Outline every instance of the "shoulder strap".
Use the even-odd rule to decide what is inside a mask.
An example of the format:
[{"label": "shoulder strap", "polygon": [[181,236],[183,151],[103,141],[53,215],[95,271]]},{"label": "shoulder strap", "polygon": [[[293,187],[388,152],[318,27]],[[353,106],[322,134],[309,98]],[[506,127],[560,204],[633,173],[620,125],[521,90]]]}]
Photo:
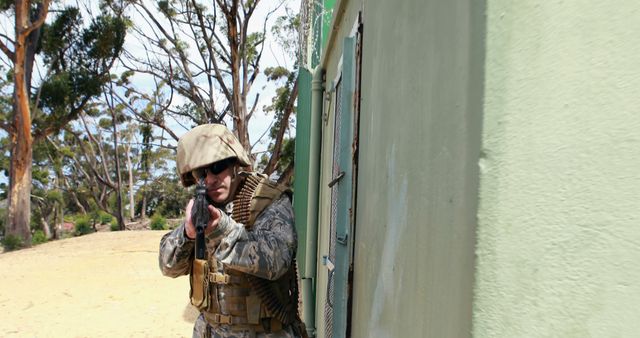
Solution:
[{"label": "shoulder strap", "polygon": [[260,183],[254,193],[250,205],[250,215],[249,224],[253,224],[262,211],[274,201],[280,197],[281,195],[287,193],[290,197],[290,190],[286,186],[280,185],[265,178]]}]

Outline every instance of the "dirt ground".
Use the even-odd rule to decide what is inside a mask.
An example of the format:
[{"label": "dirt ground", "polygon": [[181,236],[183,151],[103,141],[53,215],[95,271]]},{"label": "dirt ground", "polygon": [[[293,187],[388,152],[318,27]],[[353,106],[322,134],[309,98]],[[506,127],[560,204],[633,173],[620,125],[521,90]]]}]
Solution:
[{"label": "dirt ground", "polygon": [[0,337],[190,337],[197,312],[188,304],[188,278],[184,276],[175,279],[163,277],[158,267],[157,255],[160,238],[167,231],[120,231],[116,232],[102,232],[46,243],[27,249],[0,254]]}]

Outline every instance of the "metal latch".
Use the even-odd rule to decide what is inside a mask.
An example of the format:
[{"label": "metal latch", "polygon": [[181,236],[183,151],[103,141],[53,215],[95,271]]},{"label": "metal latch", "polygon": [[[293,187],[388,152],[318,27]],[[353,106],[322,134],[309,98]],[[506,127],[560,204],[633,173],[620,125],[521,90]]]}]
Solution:
[{"label": "metal latch", "polygon": [[323,265],[325,265],[329,271],[333,271],[335,267],[333,263],[331,261],[328,256],[325,255],[322,257],[323,261]]},{"label": "metal latch", "polygon": [[330,183],[329,181],[328,187],[332,187],[340,180],[345,176],[345,172],[343,171],[341,171],[336,178],[334,178]]}]

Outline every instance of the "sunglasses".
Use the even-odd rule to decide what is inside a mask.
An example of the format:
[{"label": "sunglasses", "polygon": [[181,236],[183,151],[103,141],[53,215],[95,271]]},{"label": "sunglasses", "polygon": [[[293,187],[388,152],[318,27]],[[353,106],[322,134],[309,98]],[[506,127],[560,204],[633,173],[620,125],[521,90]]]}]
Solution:
[{"label": "sunglasses", "polygon": [[214,175],[218,175],[224,171],[228,168],[234,163],[234,159],[226,159],[219,161],[215,162],[205,167],[201,167],[193,170],[192,173],[193,177],[197,180],[202,177],[205,177],[208,172]]}]

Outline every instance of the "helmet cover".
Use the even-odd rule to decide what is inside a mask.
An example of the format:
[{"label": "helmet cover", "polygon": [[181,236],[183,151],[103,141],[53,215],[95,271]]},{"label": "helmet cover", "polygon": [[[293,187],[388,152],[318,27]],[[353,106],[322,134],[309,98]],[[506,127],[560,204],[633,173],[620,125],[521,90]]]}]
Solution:
[{"label": "helmet cover", "polygon": [[186,187],[195,184],[195,180],[191,174],[192,170],[203,167],[215,162],[230,158],[236,158],[238,162],[241,166],[250,166],[250,160],[248,155],[240,143],[230,130],[223,125],[219,124],[204,124],[196,127],[184,134],[178,141],[177,154],[177,166],[180,176],[182,184]]}]

